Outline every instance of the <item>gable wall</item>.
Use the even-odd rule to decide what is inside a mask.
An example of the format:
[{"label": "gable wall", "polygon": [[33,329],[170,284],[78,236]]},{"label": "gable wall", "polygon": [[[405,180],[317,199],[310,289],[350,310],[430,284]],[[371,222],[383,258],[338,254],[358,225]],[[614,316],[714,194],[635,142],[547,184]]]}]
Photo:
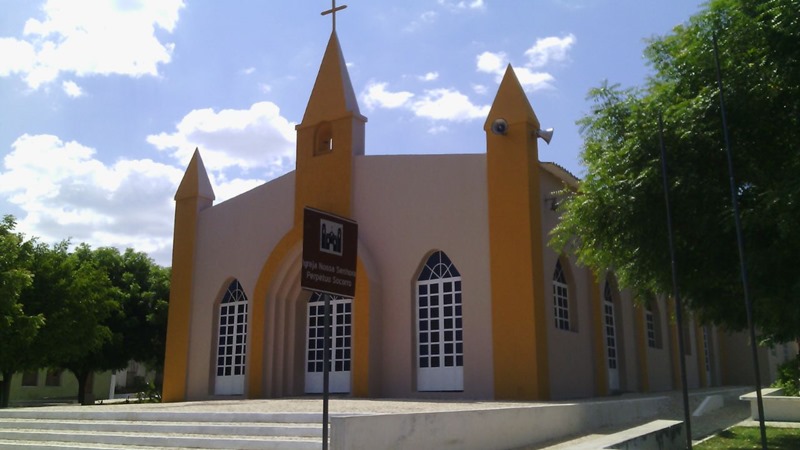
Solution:
[{"label": "gable wall", "polygon": [[491,398],[493,394],[492,365],[491,312],[485,154],[462,155],[359,156],[355,160],[353,217],[359,224],[359,238],[372,256],[381,281],[381,325],[376,331],[381,333],[382,357],[382,394],[388,397],[433,396],[437,394],[417,392],[415,386],[416,367],[415,354],[415,283],[421,267],[432,251],[443,250],[456,266],[462,276],[465,357],[463,393],[438,394],[445,397]]}]

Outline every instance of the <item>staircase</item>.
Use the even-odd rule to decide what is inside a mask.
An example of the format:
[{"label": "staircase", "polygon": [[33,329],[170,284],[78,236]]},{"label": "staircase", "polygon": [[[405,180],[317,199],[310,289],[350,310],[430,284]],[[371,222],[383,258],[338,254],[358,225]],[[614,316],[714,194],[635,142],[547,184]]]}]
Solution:
[{"label": "staircase", "polygon": [[189,449],[320,449],[322,442],[322,414],[316,413],[191,412],[159,411],[49,411],[28,408],[0,410],[0,450],[11,449],[31,450],[76,449]]}]

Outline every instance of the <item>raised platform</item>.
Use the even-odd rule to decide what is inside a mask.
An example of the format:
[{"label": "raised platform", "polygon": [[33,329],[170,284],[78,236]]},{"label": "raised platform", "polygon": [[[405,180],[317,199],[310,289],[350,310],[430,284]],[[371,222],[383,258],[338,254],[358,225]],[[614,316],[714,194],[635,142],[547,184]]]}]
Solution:
[{"label": "raised platform", "polygon": [[[800,422],[800,397],[794,396],[784,396],[781,388],[762,388],[761,392],[764,411],[764,417],[765,421],[793,422]],[[755,391],[741,396],[740,400],[747,401],[750,403],[751,413],[751,419],[755,421],[759,420],[757,401],[757,395]]]},{"label": "raised platform", "polygon": [[[37,449],[70,448],[75,449],[231,448],[283,448],[287,449],[320,448],[322,400],[315,398],[271,400],[228,400],[159,404],[110,404],[90,406],[54,406],[0,410],[0,448]],[[492,402],[472,401],[450,402],[403,400],[376,400],[337,398],[331,399],[331,448],[336,449],[365,448],[375,450],[384,448],[401,449],[437,448],[490,449],[534,448],[595,432],[610,429],[615,433],[658,419],[673,419],[682,414],[675,411],[677,394],[673,392],[660,395],[635,395],[570,402]],[[693,394],[699,400],[720,391],[701,390]]]}]

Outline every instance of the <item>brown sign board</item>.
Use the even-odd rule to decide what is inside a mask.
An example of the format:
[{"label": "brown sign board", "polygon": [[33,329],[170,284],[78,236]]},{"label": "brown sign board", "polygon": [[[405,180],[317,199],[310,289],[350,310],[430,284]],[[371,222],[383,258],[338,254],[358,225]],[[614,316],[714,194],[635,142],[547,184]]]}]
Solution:
[{"label": "brown sign board", "polygon": [[304,211],[303,230],[303,247],[301,277],[301,288],[309,290],[339,296],[353,298],[355,294],[356,276],[358,227],[355,221],[311,208],[305,207]]}]

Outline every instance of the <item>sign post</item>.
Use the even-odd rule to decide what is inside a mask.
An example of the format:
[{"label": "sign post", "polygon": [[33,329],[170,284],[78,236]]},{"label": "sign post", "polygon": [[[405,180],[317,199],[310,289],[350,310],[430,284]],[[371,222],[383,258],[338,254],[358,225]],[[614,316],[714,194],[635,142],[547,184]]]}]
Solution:
[{"label": "sign post", "polygon": [[307,207],[304,210],[303,233],[303,248],[301,276],[301,288],[321,293],[324,301],[323,366],[323,423],[322,448],[326,450],[328,446],[328,430],[330,351],[331,295],[353,298],[355,294],[356,278],[358,225],[355,221]]}]

